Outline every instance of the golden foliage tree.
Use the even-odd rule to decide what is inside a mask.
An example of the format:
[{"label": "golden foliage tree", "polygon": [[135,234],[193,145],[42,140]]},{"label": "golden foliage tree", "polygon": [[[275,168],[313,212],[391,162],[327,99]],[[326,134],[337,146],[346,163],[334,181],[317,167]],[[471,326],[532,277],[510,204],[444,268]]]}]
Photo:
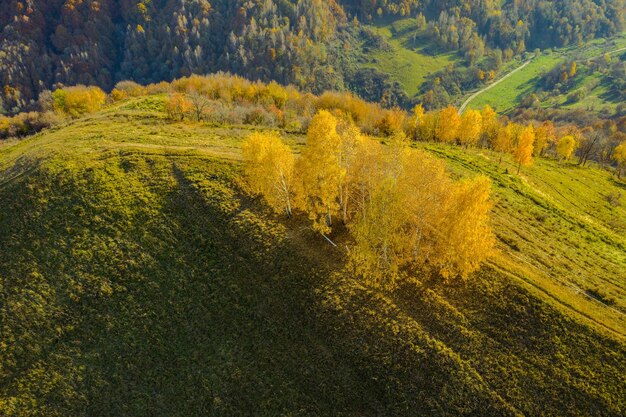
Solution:
[{"label": "golden foliage tree", "polygon": [[613,158],[616,162],[618,167],[617,173],[619,178],[621,179],[622,175],[626,169],[626,142],[622,142],[621,144],[617,146],[613,154]]},{"label": "golden foliage tree", "polygon": [[533,152],[535,156],[542,156],[544,152],[548,147],[552,143],[555,141],[555,128],[553,122],[547,121],[539,125],[535,130],[535,139],[534,152]]},{"label": "golden foliage tree", "polygon": [[463,113],[458,134],[458,138],[461,145],[468,146],[473,146],[479,141],[482,130],[482,117],[480,111],[469,109]]},{"label": "golden foliage tree", "polygon": [[183,120],[188,112],[191,111],[193,105],[187,98],[184,94],[178,93],[171,93],[167,98],[165,102],[165,107],[168,115],[171,119],[178,120]]},{"label": "golden foliage tree", "polygon": [[438,236],[436,249],[430,258],[430,262],[436,265],[443,276],[448,277],[459,275],[466,278],[470,273],[479,269],[482,262],[491,255],[496,241],[489,224],[489,213],[492,207],[490,196],[490,181],[485,177],[479,177],[475,179],[463,181],[452,188],[453,192],[449,200],[443,217],[438,226],[437,232]]},{"label": "golden foliage tree", "polygon": [[356,217],[363,215],[364,208],[369,202],[371,198],[372,192],[386,168],[384,158],[384,147],[377,141],[361,137],[357,145],[352,163],[348,169],[346,182],[350,185],[349,197],[349,205],[348,220],[352,220]]},{"label": "golden foliage tree", "polygon": [[482,135],[487,144],[491,144],[494,142],[500,128],[500,122],[496,112],[488,105],[486,105],[481,112],[482,122]]},{"label": "golden foliage tree", "polygon": [[346,171],[341,167],[341,138],[337,131],[338,120],[329,112],[322,109],[311,121],[307,135],[307,143],[303,150],[297,166],[301,181],[300,205],[308,214],[313,223],[313,229],[325,235],[331,232],[332,217],[338,213],[340,208],[339,200],[340,188]]},{"label": "golden foliage tree", "polygon": [[458,131],[461,124],[461,118],[457,110],[454,106],[449,106],[440,111],[438,115],[438,121],[435,132],[435,136],[439,141],[447,143],[453,142],[458,136]]},{"label": "golden foliage tree", "polygon": [[363,140],[360,130],[349,117],[343,117],[338,124],[337,131],[341,140],[339,151],[339,164],[342,173],[339,184],[339,204],[344,225],[348,222],[353,212],[352,205],[354,198],[355,188],[358,181],[358,174],[354,169],[357,164],[357,160],[361,157],[360,148]]},{"label": "golden foliage tree", "polygon": [[559,139],[556,149],[556,151],[560,161],[565,160],[569,160],[576,148],[577,143],[575,138],[571,135],[567,135]]},{"label": "golden foliage tree", "polygon": [[456,184],[449,177],[442,162],[422,152],[394,144],[377,153],[376,174],[369,184],[371,188],[361,211],[350,226],[355,242],[349,253],[349,260],[356,273],[366,278],[371,285],[384,288],[393,288],[403,269],[429,265],[435,268],[445,277],[458,275],[465,276],[476,269],[491,252],[494,241],[488,224],[489,202],[489,182],[485,178]]},{"label": "golden foliage tree", "polygon": [[424,123],[425,110],[421,103],[414,107],[413,112],[409,120],[409,126],[411,135],[415,139],[420,139],[420,130]]},{"label": "golden foliage tree", "polygon": [[242,148],[245,163],[244,172],[252,192],[262,195],[270,206],[277,212],[285,212],[288,216],[292,216],[293,201],[295,193],[294,180],[294,173],[295,159],[291,150],[280,138],[276,133],[254,133],[247,139]]},{"label": "golden foliage tree", "polygon": [[491,144],[493,150],[500,153],[499,164],[502,162],[502,158],[504,153],[508,153],[513,149],[514,131],[514,126],[510,121],[507,125],[499,129],[497,133],[493,138],[493,142]]},{"label": "golden foliage tree", "polygon": [[532,158],[534,146],[535,136],[534,129],[532,125],[528,125],[521,133],[519,136],[517,145],[513,152],[514,158],[518,165],[518,169],[517,172],[519,173],[522,165],[525,166],[532,164]]},{"label": "golden foliage tree", "polygon": [[421,140],[428,141],[432,141],[436,140],[436,134],[438,122],[438,115],[434,112],[427,112],[421,117],[421,121],[417,124],[416,131],[416,137]]}]

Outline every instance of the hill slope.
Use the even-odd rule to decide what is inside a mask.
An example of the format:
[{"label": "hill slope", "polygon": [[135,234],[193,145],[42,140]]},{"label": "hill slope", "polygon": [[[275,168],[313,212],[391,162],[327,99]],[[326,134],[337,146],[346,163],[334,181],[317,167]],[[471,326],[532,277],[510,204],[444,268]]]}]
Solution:
[{"label": "hill slope", "polygon": [[[626,264],[623,238],[609,227],[611,209],[596,204],[596,182],[609,187],[609,175],[596,170],[580,171],[569,183],[553,163],[543,162],[520,178],[508,175],[482,152],[430,145],[426,148],[448,160],[453,171],[462,176],[479,170],[494,178],[499,202],[493,216],[503,255],[466,282],[444,282],[422,274],[392,293],[373,292],[344,272],[340,253],[304,229],[299,218],[287,222],[271,216],[259,201],[248,198],[238,186],[239,144],[252,128],[166,122],[158,97],[131,100],[20,142],[0,146],[0,317],[3,339],[0,348],[0,408],[6,416],[223,415],[556,415],[563,416],[622,415],[625,409],[626,374],[623,311],[624,282],[618,271]],[[563,288],[553,277],[574,281],[578,270],[591,270],[608,247],[614,251],[604,254],[603,291],[616,299],[614,317],[606,306]],[[561,242],[571,263],[553,265],[535,255],[555,256],[549,239],[575,239]],[[577,205],[571,193],[589,192],[589,204]],[[287,141],[297,149],[303,139],[292,135]],[[615,214],[624,220],[623,206]]]},{"label": "hill slope", "polygon": [[[526,66],[493,87],[487,89],[471,100],[468,104],[470,108],[480,109],[488,104],[500,113],[508,113],[518,107],[532,94],[540,94],[543,88],[541,77],[562,62],[577,61],[580,65],[588,60],[600,57],[607,52],[618,58],[620,52],[626,48],[626,35],[622,34],[606,40],[596,40],[585,45],[542,52],[538,57],[531,58]],[[586,76],[582,73],[576,83],[576,88],[588,87],[586,97],[576,103],[567,103],[567,94],[544,98],[541,102],[541,107],[546,108],[582,108],[587,107],[588,110],[601,110],[604,106],[612,112],[619,101],[613,100],[606,96],[606,86],[607,80],[601,80],[592,86],[594,76]]]}]

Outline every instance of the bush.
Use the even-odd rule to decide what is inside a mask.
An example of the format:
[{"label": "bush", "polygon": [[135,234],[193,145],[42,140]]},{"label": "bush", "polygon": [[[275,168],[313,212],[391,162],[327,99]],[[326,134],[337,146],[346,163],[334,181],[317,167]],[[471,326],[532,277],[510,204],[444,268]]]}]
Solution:
[{"label": "bush", "polygon": [[33,134],[45,128],[52,126],[58,122],[58,117],[52,112],[36,112],[20,113],[12,117],[0,117],[0,139],[5,139],[11,137],[21,137]]},{"label": "bush", "polygon": [[76,118],[84,114],[96,112],[102,108],[106,100],[106,94],[98,87],[77,86],[58,89],[52,93],[54,102],[53,107],[56,112],[65,115]]},{"label": "bush", "polygon": [[576,103],[583,99],[585,97],[586,93],[585,89],[579,89],[567,95],[567,103]]},{"label": "bush", "polygon": [[127,81],[122,81],[118,82],[115,86],[114,91],[116,90],[119,92],[131,97],[136,97],[144,95],[147,93],[147,88],[135,82],[126,80]]}]

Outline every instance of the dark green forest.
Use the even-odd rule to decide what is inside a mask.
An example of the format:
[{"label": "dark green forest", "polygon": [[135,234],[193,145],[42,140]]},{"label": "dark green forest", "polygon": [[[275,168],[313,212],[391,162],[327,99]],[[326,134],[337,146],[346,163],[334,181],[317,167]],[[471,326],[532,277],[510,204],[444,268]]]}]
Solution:
[{"label": "dark green forest", "polygon": [[[99,0],[3,0],[0,9],[0,110],[11,113],[30,108],[42,91],[61,85],[96,85],[109,90],[119,81],[128,79],[143,83],[166,81],[182,76],[224,71],[263,81],[273,80],[313,92],[350,89],[369,99],[407,107],[412,104],[398,85],[378,71],[351,66],[355,54],[363,53],[357,46],[372,36],[360,24],[382,19],[413,17],[442,50],[457,51],[470,67],[487,56],[491,60],[480,69],[489,71],[508,59],[532,49],[575,45],[593,38],[610,36],[624,30],[624,0],[497,1],[493,0],[328,0]],[[431,106],[441,105],[436,97]]]}]

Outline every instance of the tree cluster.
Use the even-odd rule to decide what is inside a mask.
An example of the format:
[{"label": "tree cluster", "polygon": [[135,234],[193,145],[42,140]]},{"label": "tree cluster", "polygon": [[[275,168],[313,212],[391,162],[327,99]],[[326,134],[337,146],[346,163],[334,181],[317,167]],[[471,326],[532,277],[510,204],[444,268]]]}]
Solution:
[{"label": "tree cluster", "polygon": [[454,182],[447,173],[442,162],[408,146],[408,142],[402,133],[397,133],[384,144],[362,135],[357,126],[343,113],[336,115],[322,109],[314,117],[308,129],[306,144],[299,157],[273,133],[253,134],[243,146],[244,172],[252,192],[263,196],[274,210],[291,215],[295,209],[307,213],[313,229],[327,237],[339,225],[347,227],[353,242],[348,252],[349,262],[356,273],[376,287],[392,288],[403,272],[427,265],[436,269],[443,277],[466,276],[478,268],[491,252],[494,242],[488,219],[491,204],[489,199],[490,183],[484,178]]}]

